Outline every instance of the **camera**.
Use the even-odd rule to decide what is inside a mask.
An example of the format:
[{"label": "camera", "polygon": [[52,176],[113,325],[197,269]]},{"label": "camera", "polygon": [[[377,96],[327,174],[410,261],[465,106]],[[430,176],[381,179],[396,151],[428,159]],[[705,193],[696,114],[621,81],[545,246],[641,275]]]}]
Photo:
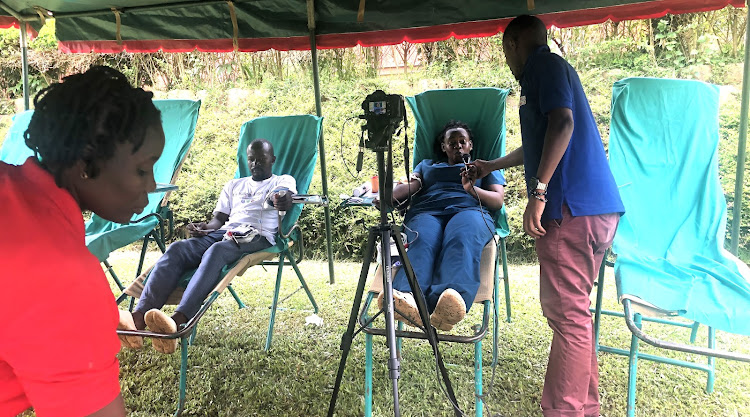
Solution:
[{"label": "camera", "polygon": [[390,139],[393,135],[396,129],[405,116],[405,109],[404,100],[401,95],[393,94],[387,94],[381,90],[377,90],[366,97],[362,104],[362,108],[365,114],[359,117],[367,121],[365,127],[368,132],[368,140],[365,145],[372,149],[382,149],[386,148]]}]

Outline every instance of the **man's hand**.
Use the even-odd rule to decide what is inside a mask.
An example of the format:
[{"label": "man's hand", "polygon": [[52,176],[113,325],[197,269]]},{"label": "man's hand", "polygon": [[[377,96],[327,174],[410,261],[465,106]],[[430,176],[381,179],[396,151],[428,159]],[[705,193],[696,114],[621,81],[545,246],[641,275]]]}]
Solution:
[{"label": "man's hand", "polygon": [[292,196],[291,192],[287,191],[281,197],[278,192],[274,194],[272,198],[272,202],[275,208],[279,211],[287,211],[291,209],[292,203]]},{"label": "man's hand", "polygon": [[541,217],[546,205],[545,203],[530,195],[523,217],[523,224],[525,233],[534,238],[537,239],[545,235],[547,233],[541,224]]},{"label": "man's hand", "polygon": [[478,159],[466,165],[466,169],[461,172],[462,176],[466,177],[468,176],[474,178],[474,180],[478,179],[483,178],[493,171],[488,165],[488,161]]},{"label": "man's hand", "polygon": [[187,223],[187,229],[191,236],[192,237],[198,237],[205,236],[209,233],[213,231],[212,229],[208,229],[207,223],[203,222],[197,223]]}]

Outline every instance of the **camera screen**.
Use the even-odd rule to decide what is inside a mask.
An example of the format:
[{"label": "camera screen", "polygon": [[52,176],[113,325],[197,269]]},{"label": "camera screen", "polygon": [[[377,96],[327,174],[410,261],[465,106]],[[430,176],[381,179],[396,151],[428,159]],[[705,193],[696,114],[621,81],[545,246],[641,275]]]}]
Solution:
[{"label": "camera screen", "polygon": [[369,102],[369,112],[374,114],[381,115],[386,113],[386,101],[375,101],[373,102]]}]

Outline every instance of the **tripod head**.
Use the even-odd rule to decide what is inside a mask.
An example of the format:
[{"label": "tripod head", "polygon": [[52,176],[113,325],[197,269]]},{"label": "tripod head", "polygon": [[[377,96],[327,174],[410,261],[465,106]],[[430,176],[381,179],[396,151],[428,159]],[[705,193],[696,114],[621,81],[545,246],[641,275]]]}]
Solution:
[{"label": "tripod head", "polygon": [[387,94],[381,90],[376,90],[365,98],[361,106],[365,113],[358,117],[367,121],[362,127],[363,131],[367,131],[367,141],[361,140],[357,166],[360,171],[363,148],[366,147],[376,152],[377,156],[380,206],[382,220],[388,219],[386,215],[393,207],[392,201],[393,181],[392,146],[392,138],[402,121],[407,125],[405,106],[403,96],[395,94]]}]

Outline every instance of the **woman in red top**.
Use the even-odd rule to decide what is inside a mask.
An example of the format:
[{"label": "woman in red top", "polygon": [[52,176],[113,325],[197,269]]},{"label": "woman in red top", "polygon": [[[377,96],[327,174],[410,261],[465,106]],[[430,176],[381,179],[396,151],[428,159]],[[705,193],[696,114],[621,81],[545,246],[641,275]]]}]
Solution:
[{"label": "woman in red top", "polygon": [[153,166],[163,150],[164,138],[159,112],[153,104],[151,93],[132,87],[121,72],[105,67],[95,67],[82,74],[72,75],[40,92],[34,100],[35,110],[25,135],[26,145],[35,152],[21,167],[0,163],[0,185],[2,204],[0,251],[4,260],[0,263],[0,376],[0,417],[14,416],[33,406],[37,416],[124,416],[125,412],[118,379],[119,366],[116,356],[120,346],[116,333],[119,312],[99,262],[86,248],[82,211],[89,210],[108,220],[124,223],[146,206],[148,193],[155,189]]}]

